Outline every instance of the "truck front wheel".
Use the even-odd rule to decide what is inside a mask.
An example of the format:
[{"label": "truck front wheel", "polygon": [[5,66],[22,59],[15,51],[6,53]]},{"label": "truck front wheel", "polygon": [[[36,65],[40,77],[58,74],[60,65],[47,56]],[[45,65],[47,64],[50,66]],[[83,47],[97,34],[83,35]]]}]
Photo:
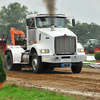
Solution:
[{"label": "truck front wheel", "polygon": [[78,62],[80,63],[73,63],[71,67],[72,72],[75,73],[80,73],[82,69],[82,62]]},{"label": "truck front wheel", "polygon": [[6,58],[6,67],[8,71],[20,71],[22,67],[22,66],[17,64],[13,64],[13,60],[12,53],[10,52],[8,52]]},{"label": "truck front wheel", "polygon": [[41,61],[41,57],[36,54],[38,53],[34,53],[32,56],[32,65],[33,71],[34,73],[38,73],[42,72],[43,66],[42,62]]}]

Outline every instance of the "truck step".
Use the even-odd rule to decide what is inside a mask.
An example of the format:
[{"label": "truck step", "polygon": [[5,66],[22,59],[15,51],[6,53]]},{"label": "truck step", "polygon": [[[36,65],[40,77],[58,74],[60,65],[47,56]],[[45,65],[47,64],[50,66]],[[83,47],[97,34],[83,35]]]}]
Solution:
[{"label": "truck step", "polygon": [[29,62],[22,62],[19,64],[29,64]]}]

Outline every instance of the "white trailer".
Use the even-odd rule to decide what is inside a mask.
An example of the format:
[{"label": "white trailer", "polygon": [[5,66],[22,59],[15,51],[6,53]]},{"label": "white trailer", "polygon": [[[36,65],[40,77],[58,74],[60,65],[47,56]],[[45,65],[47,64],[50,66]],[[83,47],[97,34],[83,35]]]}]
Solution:
[{"label": "white trailer", "polygon": [[[42,70],[46,70],[47,69],[52,70],[56,67],[61,67],[69,65],[71,65],[72,72],[75,73],[80,73],[82,68],[82,61],[85,60],[86,60],[86,56],[84,52],[84,50],[81,44],[79,43],[77,43],[77,36],[71,31],[67,28],[66,23],[66,16],[62,14],[53,15],[43,14],[39,14],[35,15],[28,15],[26,18],[27,27],[26,25],[27,40],[27,44],[26,49],[22,47],[18,46],[8,46],[8,48],[5,52],[6,56],[6,64],[7,70],[11,71],[12,70],[17,70],[15,71],[21,70],[22,66],[25,65],[31,66],[33,68],[33,72],[36,73],[42,72]],[[74,20],[72,20],[73,22],[74,25]]]}]

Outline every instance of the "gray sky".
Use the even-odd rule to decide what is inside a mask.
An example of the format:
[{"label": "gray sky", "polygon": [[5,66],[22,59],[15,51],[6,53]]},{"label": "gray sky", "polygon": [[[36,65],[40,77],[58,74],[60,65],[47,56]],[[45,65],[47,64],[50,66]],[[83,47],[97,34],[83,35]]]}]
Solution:
[{"label": "gray sky", "polygon": [[[75,21],[79,21],[83,23],[84,22],[86,22],[90,24],[92,22],[96,23],[96,24],[100,25],[100,0],[57,0],[56,5],[57,10],[56,13],[62,13],[67,14],[65,15],[69,17],[72,16],[77,20]],[[5,0],[0,0],[0,10],[2,6],[6,6],[10,4],[10,3],[17,2],[22,4],[20,5],[24,5],[27,6],[29,11],[34,12],[34,11],[38,11],[38,13],[47,13],[47,11],[44,5],[43,0],[7,0],[9,1]]]}]

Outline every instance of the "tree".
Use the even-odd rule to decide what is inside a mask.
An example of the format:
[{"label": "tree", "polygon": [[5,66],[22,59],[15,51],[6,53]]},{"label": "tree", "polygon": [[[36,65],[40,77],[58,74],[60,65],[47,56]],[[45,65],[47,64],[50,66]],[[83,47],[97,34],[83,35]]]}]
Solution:
[{"label": "tree", "polygon": [[39,12],[35,11],[34,10],[34,14],[37,14]]},{"label": "tree", "polygon": [[70,19],[66,19],[66,23],[68,28],[72,27],[71,26],[71,24]]},{"label": "tree", "polygon": [[69,29],[70,29],[77,35],[79,42],[83,43],[87,40],[85,39],[100,39],[100,26],[92,22],[91,24],[85,23],[81,23],[78,21],[75,26],[76,27],[69,27]]},{"label": "tree", "polygon": [[1,9],[0,14],[0,33],[10,34],[10,28],[13,27],[23,31],[26,33],[26,28],[25,30],[26,26],[26,23],[25,18],[26,20],[26,15],[32,14],[32,12],[29,12],[27,7],[25,6],[20,6],[22,5],[17,2],[13,3],[10,3],[7,7],[3,6]]},{"label": "tree", "polygon": [[3,63],[1,56],[0,57],[0,82],[5,82],[6,80],[6,74]]}]

